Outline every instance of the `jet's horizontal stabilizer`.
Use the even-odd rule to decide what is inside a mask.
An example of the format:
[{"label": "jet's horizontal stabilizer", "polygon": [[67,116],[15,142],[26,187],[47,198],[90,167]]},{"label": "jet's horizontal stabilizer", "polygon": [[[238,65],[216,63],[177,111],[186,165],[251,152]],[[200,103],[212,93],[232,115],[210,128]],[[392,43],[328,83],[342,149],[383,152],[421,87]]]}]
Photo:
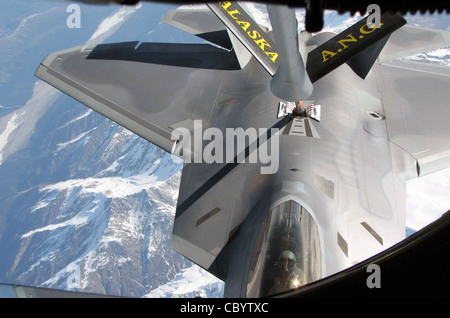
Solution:
[{"label": "jet's horizontal stabilizer", "polygon": [[165,15],[162,19],[162,21],[177,28],[192,34],[196,35],[204,33],[210,33],[218,31],[227,30],[223,24],[209,9],[205,7],[204,9],[195,8],[191,9],[183,8],[168,10]]},{"label": "jet's horizontal stabilizer", "polygon": [[364,78],[375,61],[377,55],[381,50],[389,35],[396,30],[406,24],[406,20],[399,15],[393,15],[386,13],[381,16],[381,21],[379,27],[369,27],[367,21],[368,17],[366,17],[344,31],[332,38],[309,53],[308,56],[306,68],[312,82],[316,81],[332,71],[344,63],[349,62],[350,67],[360,76]]},{"label": "jet's horizontal stabilizer", "polygon": [[215,44],[220,46],[226,49],[230,50],[234,47],[231,41],[227,31],[225,30],[219,30],[219,31],[200,33],[202,34],[196,34],[196,36]]},{"label": "jet's horizontal stabilizer", "polygon": [[229,50],[232,50],[232,44],[226,28],[213,12],[205,7],[205,9],[193,8],[195,9],[180,8],[167,11],[162,21],[177,28],[197,36],[203,39]]},{"label": "jet's horizontal stabilizer", "polygon": [[129,42],[124,43],[104,44],[96,46],[87,57],[87,59],[107,60],[118,60],[138,62],[172,66],[195,68],[225,70],[237,70],[241,68],[234,52],[215,47],[208,44],[189,44],[167,43],[149,43]]}]

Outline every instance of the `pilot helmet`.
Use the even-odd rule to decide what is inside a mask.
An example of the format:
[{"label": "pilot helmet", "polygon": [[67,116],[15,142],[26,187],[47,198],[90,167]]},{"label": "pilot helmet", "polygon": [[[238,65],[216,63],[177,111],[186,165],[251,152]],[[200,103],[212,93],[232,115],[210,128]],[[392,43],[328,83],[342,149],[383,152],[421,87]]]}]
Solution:
[{"label": "pilot helmet", "polygon": [[295,266],[296,258],[295,254],[292,251],[288,250],[284,250],[280,255],[279,259],[283,262],[289,267],[287,268],[291,268]]}]

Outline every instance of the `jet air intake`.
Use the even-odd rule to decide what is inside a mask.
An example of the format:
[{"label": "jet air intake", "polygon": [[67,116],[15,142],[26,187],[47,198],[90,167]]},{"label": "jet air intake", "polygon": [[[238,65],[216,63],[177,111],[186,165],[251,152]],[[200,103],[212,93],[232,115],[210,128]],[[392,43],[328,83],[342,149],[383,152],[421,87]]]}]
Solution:
[{"label": "jet air intake", "polygon": [[279,54],[279,66],[271,81],[270,87],[273,94],[282,99],[288,101],[298,101],[306,99],[310,97],[313,90],[313,86],[307,72],[301,55],[299,51],[299,47],[297,29],[297,22],[294,10],[282,5],[269,5],[268,3],[267,8]]}]

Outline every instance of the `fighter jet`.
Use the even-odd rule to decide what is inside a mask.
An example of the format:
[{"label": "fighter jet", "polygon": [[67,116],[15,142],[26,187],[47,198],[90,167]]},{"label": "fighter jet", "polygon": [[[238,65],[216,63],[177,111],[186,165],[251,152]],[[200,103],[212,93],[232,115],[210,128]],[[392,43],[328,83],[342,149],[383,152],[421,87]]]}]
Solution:
[{"label": "fighter jet", "polygon": [[449,32],[409,26],[401,15],[384,13],[376,24],[367,16],[340,34],[299,32],[294,8],[283,5],[267,4],[271,28],[257,24],[245,3],[223,1],[209,4],[207,8],[181,8],[168,11],[162,20],[209,42],[198,44],[130,42],[98,45],[92,48],[81,46],[49,54],[35,72],[37,77],[184,161],[172,237],[172,248],[225,282],[225,297],[267,297],[301,289],[346,270],[399,243],[405,238],[406,181],[450,166],[449,129],[450,70],[443,66],[400,60],[404,56],[450,45]]}]

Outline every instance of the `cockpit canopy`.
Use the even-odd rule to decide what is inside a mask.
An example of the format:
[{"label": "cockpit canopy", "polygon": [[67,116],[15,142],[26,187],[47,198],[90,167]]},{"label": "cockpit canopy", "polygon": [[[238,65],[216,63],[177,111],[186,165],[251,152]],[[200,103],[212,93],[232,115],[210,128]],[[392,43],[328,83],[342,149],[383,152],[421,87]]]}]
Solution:
[{"label": "cockpit canopy", "polygon": [[312,282],[322,277],[322,270],[321,253],[318,228],[310,213],[302,206],[295,201],[291,200],[279,205],[270,212],[262,224],[254,247],[250,267],[247,286],[247,297],[264,297],[277,294]]}]

